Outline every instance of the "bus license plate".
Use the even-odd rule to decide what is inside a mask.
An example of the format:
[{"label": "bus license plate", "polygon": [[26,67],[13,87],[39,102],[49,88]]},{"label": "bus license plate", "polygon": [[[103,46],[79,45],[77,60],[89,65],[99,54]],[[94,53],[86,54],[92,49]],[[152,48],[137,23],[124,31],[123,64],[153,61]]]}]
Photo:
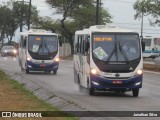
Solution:
[{"label": "bus license plate", "polygon": [[40,67],[46,67],[46,65],[45,64],[41,64]]},{"label": "bus license plate", "polygon": [[115,80],[111,82],[114,84],[122,84],[122,82],[123,81]]}]

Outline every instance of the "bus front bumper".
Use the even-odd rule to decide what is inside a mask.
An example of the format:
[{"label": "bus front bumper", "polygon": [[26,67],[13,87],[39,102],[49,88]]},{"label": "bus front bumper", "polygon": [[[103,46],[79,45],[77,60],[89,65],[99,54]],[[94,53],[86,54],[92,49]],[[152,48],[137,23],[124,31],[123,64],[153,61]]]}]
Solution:
[{"label": "bus front bumper", "polygon": [[136,76],[126,79],[115,79],[113,80],[109,79],[96,75],[90,75],[91,84],[91,88],[94,88],[96,90],[100,90],[113,91],[120,90],[125,91],[129,91],[133,89],[137,89],[142,87],[142,81],[143,75]]},{"label": "bus front bumper", "polygon": [[28,69],[32,71],[57,71],[59,66],[59,62],[47,63],[34,63],[30,61],[27,61],[27,69]]}]

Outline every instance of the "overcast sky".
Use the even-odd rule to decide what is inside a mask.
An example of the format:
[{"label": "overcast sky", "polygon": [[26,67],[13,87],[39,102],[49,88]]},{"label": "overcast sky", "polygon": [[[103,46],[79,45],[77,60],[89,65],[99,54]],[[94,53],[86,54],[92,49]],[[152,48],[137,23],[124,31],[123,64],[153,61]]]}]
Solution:
[{"label": "overcast sky", "polygon": [[[133,6],[133,5],[136,0],[101,0],[105,9],[108,9],[110,14],[112,15],[113,19],[112,18],[113,23],[120,27],[123,27],[135,30],[140,32],[140,27],[141,29],[140,23],[141,25],[141,20],[134,20],[135,9],[134,11]],[[54,11],[52,8],[45,3],[45,0],[32,0],[32,5],[38,6],[37,7],[38,11],[39,9],[39,14],[42,16],[49,16],[53,18],[54,19],[56,19],[60,16],[53,15]],[[148,17],[144,17],[144,35],[150,36],[155,35],[153,36],[160,34],[160,28],[158,27],[151,27],[149,24]],[[23,0],[28,2],[30,1],[28,0]],[[6,0],[0,0],[1,1],[8,1]]]},{"label": "overcast sky", "polygon": [[[141,28],[141,20],[135,20],[134,17],[135,13],[136,13],[134,9],[133,10],[133,5],[136,0],[101,0],[105,9],[108,9],[109,13],[112,15],[113,19],[112,18],[113,23],[120,27],[122,27],[132,29],[140,32]],[[54,15],[53,16],[54,10],[49,7],[45,2],[45,0],[31,0],[33,1],[33,5],[36,5],[38,9],[39,11],[40,9],[40,15],[45,16],[51,16],[51,17],[56,19],[57,17],[58,16]],[[144,17],[144,35],[151,36],[158,36],[156,35],[160,34],[160,30],[159,27],[151,27],[148,20],[150,18],[148,17]],[[39,1],[38,3],[36,2]]]}]

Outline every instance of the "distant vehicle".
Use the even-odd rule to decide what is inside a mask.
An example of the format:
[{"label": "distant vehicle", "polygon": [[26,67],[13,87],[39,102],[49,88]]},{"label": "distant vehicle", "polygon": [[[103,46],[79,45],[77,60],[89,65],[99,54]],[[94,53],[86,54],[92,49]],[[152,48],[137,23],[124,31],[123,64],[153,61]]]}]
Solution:
[{"label": "distant vehicle", "polygon": [[160,65],[160,55],[158,56],[154,59],[154,63]]},{"label": "distant vehicle", "polygon": [[160,37],[158,38],[159,37],[155,37],[147,36],[149,37],[144,37],[143,39],[145,42],[145,51],[143,51],[143,57],[146,58],[152,58],[153,59],[157,57],[160,53]]},{"label": "distant vehicle", "polygon": [[19,64],[22,70],[25,70],[27,74],[31,71],[43,71],[47,73],[50,73],[52,70],[54,74],[57,74],[57,72],[59,65],[59,50],[58,39],[58,35],[55,33],[50,33],[44,30],[38,29],[34,29],[27,31],[28,32],[21,33],[21,37],[19,45]]},{"label": "distant vehicle", "polygon": [[3,46],[1,51],[1,55],[2,57],[5,56],[3,57],[8,56],[16,57],[17,53],[17,50],[12,46]]},{"label": "distant vehicle", "polygon": [[74,81],[78,84],[80,89],[87,88],[90,95],[94,95],[95,91],[110,91],[121,92],[132,91],[134,97],[137,97],[139,94],[139,90],[142,86],[143,72],[143,63],[142,50],[144,50],[144,43],[142,44],[138,33],[128,30],[119,28],[115,26],[98,25],[96,26],[92,26],[88,29],[80,30],[75,32],[74,49]]}]

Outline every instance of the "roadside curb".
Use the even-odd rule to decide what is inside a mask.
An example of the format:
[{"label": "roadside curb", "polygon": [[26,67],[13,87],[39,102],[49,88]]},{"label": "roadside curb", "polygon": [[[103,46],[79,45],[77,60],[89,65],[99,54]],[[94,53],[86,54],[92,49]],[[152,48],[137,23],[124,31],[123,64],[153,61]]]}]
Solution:
[{"label": "roadside curb", "polygon": [[[85,108],[77,104],[70,101],[66,100],[63,98],[59,97],[53,93],[52,93],[36,84],[31,82],[31,81],[25,79],[24,77],[17,73],[13,73],[12,71],[12,73],[6,70],[1,68],[1,70],[3,70],[10,78],[15,80],[22,85],[28,90],[31,92],[37,97],[41,100],[43,100],[43,101],[52,105],[56,107],[62,111],[90,111]],[[95,117],[81,117],[78,119],[83,120],[102,120],[104,119],[103,118]],[[106,120],[107,120],[106,118],[103,120]]]},{"label": "roadside curb", "polygon": [[144,70],[144,72],[157,74],[160,74],[160,72],[157,72]]}]

